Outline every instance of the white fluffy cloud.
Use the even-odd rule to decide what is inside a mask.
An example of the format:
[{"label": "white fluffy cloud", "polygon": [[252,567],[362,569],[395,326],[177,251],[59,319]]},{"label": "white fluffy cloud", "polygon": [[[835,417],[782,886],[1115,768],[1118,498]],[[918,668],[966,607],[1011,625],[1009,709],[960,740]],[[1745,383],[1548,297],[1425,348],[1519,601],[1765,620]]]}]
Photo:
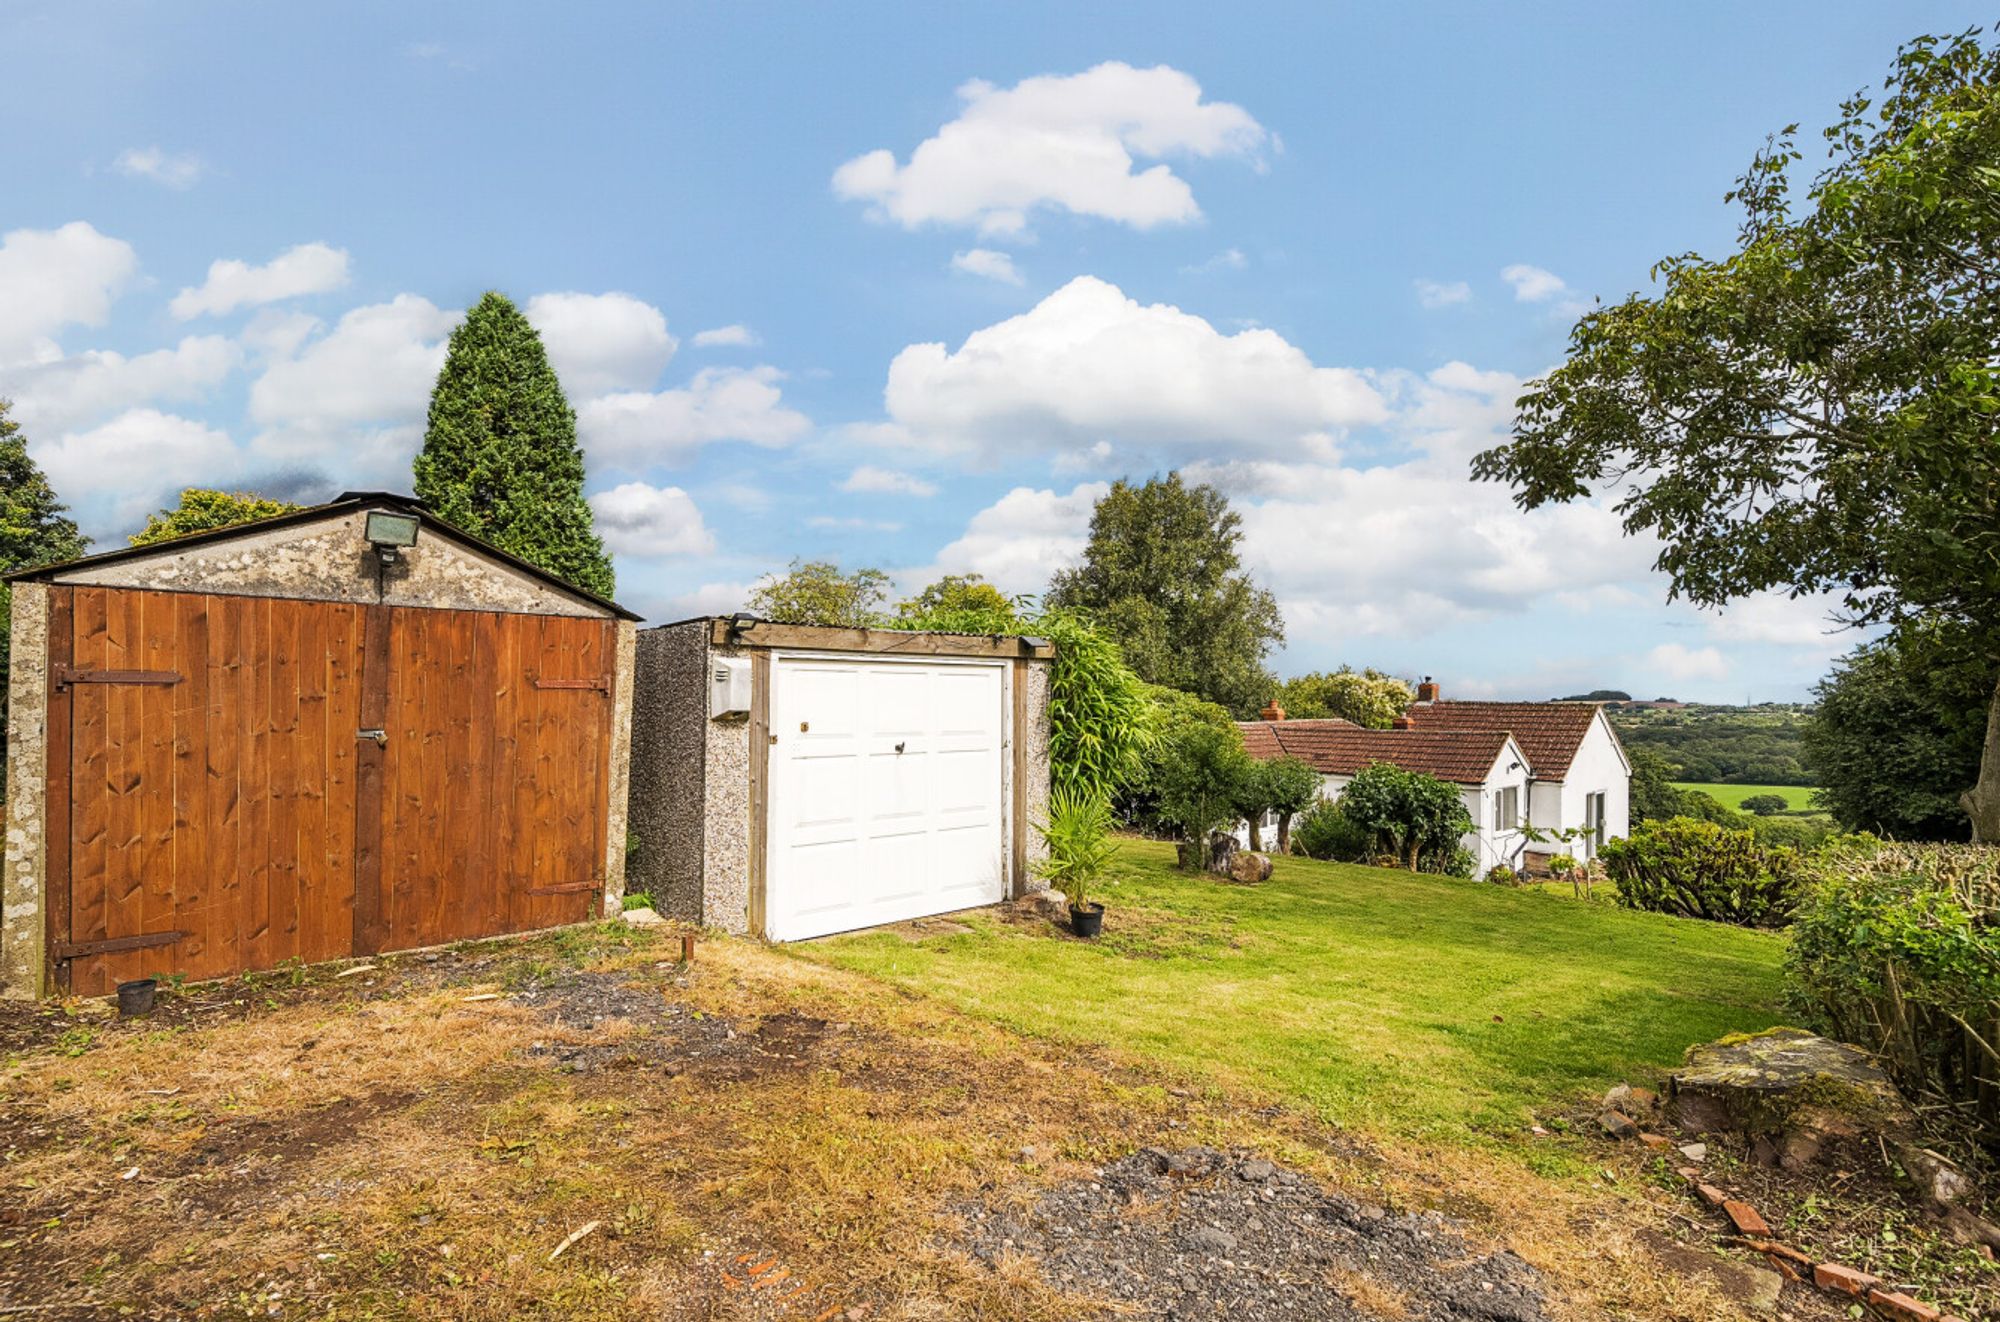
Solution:
[{"label": "white fluffy cloud", "polygon": [[93,350],[16,369],[10,378],[17,418],[36,432],[54,433],[81,427],[127,408],[154,400],[188,401],[201,398],[228,377],[242,361],[242,349],[223,336],[184,337],[177,346],[128,357],[110,350]]},{"label": "white fluffy cloud", "polygon": [[620,392],[586,402],[579,410],[579,431],[591,457],[623,467],[677,461],[702,444],[732,439],[771,449],[789,445],[811,428],[806,416],[783,405],[779,383],[783,374],[773,367],[763,366],[745,370],[710,368],[698,372],[688,387],[655,392]]},{"label": "white fluffy cloud", "polygon": [[1730,642],[1773,645],[1792,649],[1822,660],[1831,659],[1859,644],[1870,633],[1845,626],[1839,618],[1842,604],[1836,595],[1819,593],[1793,598],[1780,591],[1764,591],[1744,597],[1708,617],[1709,635]]},{"label": "white fluffy cloud", "polygon": [[553,366],[570,398],[583,398],[618,391],[644,390],[652,386],[677,349],[677,341],[669,334],[666,319],[656,307],[619,291],[596,295],[561,291],[531,298],[523,311],[541,336]]},{"label": "white fluffy cloud", "polygon": [[1466,462],[1473,453],[1504,438],[1519,380],[1454,362],[1422,378],[1400,377],[1385,381],[1397,410],[1370,465],[1268,458],[1187,465],[1188,477],[1215,483],[1231,493],[1244,517],[1243,558],[1255,576],[1278,595],[1293,642],[1347,640],[1359,635],[1413,637],[1468,620],[1527,612],[1558,594],[1570,594],[1579,612],[1599,603],[1590,594],[1603,587],[1646,581],[1652,544],[1625,537],[1616,514],[1593,501],[1525,513],[1515,510],[1506,487],[1471,481]]},{"label": "white fluffy cloud", "polygon": [[76,221],[52,230],[17,229],[0,237],[0,364],[58,356],[50,336],[69,325],[100,326],[107,320],[113,299],[139,269],[137,255],[129,244],[102,234],[86,222]]},{"label": "white fluffy cloud", "polygon": [[1224,335],[1204,319],[1163,304],[1143,305],[1101,279],[1080,276],[1024,313],[971,334],[956,353],[940,343],[910,345],[897,355],[889,369],[884,399],[893,425],[866,434],[940,450],[1016,456],[1035,447],[1070,451],[1105,440],[1176,456],[1328,453],[1336,433],[1351,426],[1382,421],[1387,415],[1383,399],[1360,372],[1315,366],[1301,350],[1266,328]]},{"label": "white fluffy cloud", "polygon": [[952,269],[983,278],[1018,286],[1024,281],[1009,254],[993,249],[974,248],[956,253],[951,260]]},{"label": "white fluffy cloud", "polygon": [[937,494],[938,488],[935,484],[912,474],[871,465],[863,465],[856,468],[840,485],[840,490],[852,493],[878,493],[907,495],[919,498],[928,498]]},{"label": "white fluffy cloud", "polygon": [[128,148],[113,161],[113,168],[127,177],[143,179],[177,190],[185,190],[193,186],[207,170],[203,161],[193,153],[169,153],[156,145],[139,148]]},{"label": "white fluffy cloud", "polygon": [[241,473],[241,454],[226,434],[198,422],[146,407],[128,411],[100,426],[33,445],[31,452],[57,490],[76,501],[87,526],[135,532],[146,513],[170,503],[178,488],[188,485],[228,485]]},{"label": "white fluffy cloud", "polygon": [[1522,302],[1544,302],[1566,293],[1568,286],[1564,280],[1550,271],[1527,264],[1512,264],[1503,269],[1500,276],[1513,288],[1516,299]]},{"label": "white fluffy cloud", "polygon": [[307,295],[328,292],[346,285],[349,278],[349,258],[346,251],[316,242],[295,246],[260,267],[237,260],[229,259],[213,261],[202,286],[181,289],[169,306],[176,319],[187,320],[204,315],[225,315],[241,307],[261,305]]},{"label": "white fluffy cloud", "polygon": [[941,574],[977,573],[1007,592],[1043,592],[1054,572],[1079,560],[1087,542],[1090,518],[1096,502],[1108,491],[1108,483],[1082,483],[1066,493],[1018,486],[972,517],[964,534],[941,550],[932,566],[906,577],[927,581]]},{"label": "white fluffy cloud", "polygon": [[1414,283],[1419,302],[1424,308],[1433,309],[1469,302],[1472,297],[1472,291],[1469,284],[1463,281],[1453,282],[1441,282],[1419,278]]},{"label": "white fluffy cloud", "polygon": [[1654,647],[1645,656],[1646,663],[1672,680],[1686,682],[1707,680],[1718,681],[1727,677],[1731,667],[1727,658],[1714,646],[1691,648],[1681,643],[1665,643]]},{"label": "white fluffy cloud", "polygon": [[597,529],[612,553],[641,560],[709,554],[716,544],[691,496],[679,487],[657,487],[641,482],[628,482],[589,497]]},{"label": "white fluffy cloud", "polygon": [[749,327],[739,323],[699,331],[692,338],[692,343],[697,347],[755,347],[761,343],[760,337]]},{"label": "white fluffy cloud", "polygon": [[1265,129],[1240,105],[1205,100],[1193,77],[1164,65],[1144,70],[1109,61],[1077,75],[1030,77],[1008,90],[977,79],[958,88],[962,112],[914,150],[905,165],[884,148],[853,158],[838,168],[832,182],[839,196],[869,203],[873,215],[912,228],[929,223],[972,226],[989,235],[1020,234],[1037,208],[1059,209],[1143,228],[1197,219],[1201,213],[1189,186],[1164,163],[1138,169],[1135,159],[1254,155],[1271,140]]},{"label": "white fluffy cloud", "polygon": [[407,466],[420,437],[429,397],[446,352],[446,339],[462,314],[440,309],[422,297],[405,293],[386,303],[367,305],[346,313],[330,332],[306,342],[296,354],[274,362],[250,388],[249,417],[264,429],[251,443],[260,456],[274,463],[324,466],[340,485],[386,484],[400,487],[408,482]]}]

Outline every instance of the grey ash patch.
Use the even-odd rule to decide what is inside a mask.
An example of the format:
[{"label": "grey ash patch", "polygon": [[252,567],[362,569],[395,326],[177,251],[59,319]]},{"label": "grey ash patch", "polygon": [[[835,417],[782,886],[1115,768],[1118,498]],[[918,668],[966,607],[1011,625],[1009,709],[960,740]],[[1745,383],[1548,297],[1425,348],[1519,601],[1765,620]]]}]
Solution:
[{"label": "grey ash patch", "polygon": [[[831,1028],[825,1021],[790,1013],[743,1020],[703,1013],[668,998],[673,985],[622,974],[578,972],[514,994],[513,1001],[536,1010],[582,1040],[534,1043],[528,1051],[580,1074],[619,1068],[657,1068],[672,1076],[686,1071],[723,1080],[742,1080],[773,1069],[802,1068]],[[603,1041],[592,1042],[588,1036],[604,1030]]]},{"label": "grey ash patch", "polygon": [[1474,1254],[1448,1219],[1434,1213],[1400,1215],[1326,1191],[1308,1178],[1257,1157],[1197,1147],[1172,1153],[1148,1147],[1103,1168],[1096,1179],[1050,1189],[1025,1216],[981,1205],[964,1209],[969,1231],[965,1249],[989,1265],[1012,1253],[1034,1258],[1048,1283],[1069,1293],[1100,1298],[1117,1307],[1106,1316],[1272,1322],[1312,1319],[1376,1319],[1383,1315],[1348,1293],[1362,1277],[1406,1310],[1400,1316],[1432,1322],[1545,1322],[1541,1282],[1534,1270],[1511,1252]]}]

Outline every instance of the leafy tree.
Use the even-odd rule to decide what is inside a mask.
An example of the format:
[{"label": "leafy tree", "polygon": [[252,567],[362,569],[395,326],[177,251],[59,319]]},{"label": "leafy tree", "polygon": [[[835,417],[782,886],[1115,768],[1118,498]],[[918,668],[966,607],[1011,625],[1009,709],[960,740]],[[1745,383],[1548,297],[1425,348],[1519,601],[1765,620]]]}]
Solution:
[{"label": "leafy tree", "polygon": [[[1140,682],[1151,728],[1163,734],[1194,724],[1204,724],[1239,737],[1231,714],[1220,706],[1179,690]],[[1171,751],[1168,739],[1155,738],[1142,755],[1134,774],[1119,794],[1123,816],[1148,831],[1166,825],[1159,817],[1160,791],[1166,761]]]},{"label": "leafy tree", "polygon": [[1232,727],[1226,730],[1199,722],[1166,733],[1160,785],[1160,817],[1177,828],[1188,847],[1182,853],[1184,865],[1194,871],[1206,870],[1211,862],[1210,835],[1230,823],[1238,816],[1245,780],[1257,774],[1257,765],[1245,751],[1239,733]]},{"label": "leafy tree", "polygon": [[1191,692],[1246,718],[1253,715],[1275,685],[1263,662],[1270,648],[1284,638],[1276,600],[1240,570],[1241,520],[1218,489],[1202,484],[1189,485],[1175,472],[1137,486],[1121,479],[1096,505],[1083,564],[1055,575],[1047,597],[1050,605],[1090,612],[1120,645],[1133,669],[1147,681]]},{"label": "leafy tree", "polygon": [[1631,814],[1634,824],[1652,820],[1663,820],[1686,813],[1685,793],[1672,784],[1677,768],[1654,747],[1627,745],[1626,750],[1632,769],[1629,788]]},{"label": "leafy tree", "polygon": [[1789,803],[1785,796],[1776,794],[1760,794],[1747,796],[1740,801],[1739,806],[1742,810],[1760,817],[1769,817],[1778,815],[1787,811]]},{"label": "leafy tree", "polygon": [[1352,822],[1372,832],[1404,859],[1409,870],[1417,871],[1426,854],[1447,854],[1458,849],[1462,837],[1474,828],[1458,787],[1425,773],[1407,771],[1385,763],[1376,763],[1357,773],[1340,797],[1341,811]]},{"label": "leafy tree", "polygon": [[414,464],[415,492],[439,518],[533,564],[578,588],[609,597],[615,586],[613,570],[583,493],[584,461],[576,436],[576,420],[535,329],[507,297],[489,290],[454,331],[431,400],[425,440]]},{"label": "leafy tree", "polygon": [[127,539],[132,546],[148,545],[187,535],[294,512],[305,507],[289,502],[270,499],[248,492],[233,493],[201,488],[186,488],[181,491],[178,505],[173,510],[162,510],[148,516],[145,526]]},{"label": "leafy tree", "polygon": [[[1584,497],[1602,483],[1624,484],[1618,507],[1628,533],[1657,537],[1673,593],[1710,606],[1766,590],[1838,593],[1853,622],[1897,622],[1928,615],[1966,655],[2000,658],[2000,378],[1992,349],[2000,336],[2000,58],[1977,29],[1956,37],[1922,37],[1902,47],[1879,99],[1857,93],[1826,132],[1830,160],[1794,201],[1795,129],[1784,130],[1760,151],[1729,197],[1743,208],[1737,251],[1720,259],[1674,255],[1654,268],[1663,289],[1585,314],[1572,331],[1567,362],[1526,390],[1510,442],[1478,457],[1475,473],[1511,483],[1524,509]],[[1979,777],[1963,799],[1977,841],[2000,841],[2000,685],[1991,692]]]},{"label": "leafy tree", "polygon": [[1346,666],[1335,672],[1311,672],[1286,681],[1279,690],[1278,701],[1291,719],[1340,718],[1365,728],[1386,729],[1415,701],[1415,691],[1407,682],[1372,668],[1357,672]]},{"label": "leafy tree", "polygon": [[1992,681],[1990,667],[1940,644],[1933,631],[1913,625],[1849,653],[1816,688],[1817,704],[1803,731],[1805,757],[1820,781],[1816,799],[1845,829],[1910,840],[1965,840],[1969,824],[1958,791],[1978,773],[1986,696]]},{"label": "leafy tree", "polygon": [[[28,455],[25,435],[9,415],[12,402],[0,397],[0,575],[82,556],[89,546],[40,469]],[[0,581],[0,790],[4,790],[6,775],[6,718],[11,637],[11,589]]]},{"label": "leafy tree", "polygon": [[[978,574],[944,576],[896,606],[899,621],[917,620],[936,621],[966,620],[975,621],[1006,621],[1010,627],[1018,626],[1020,602],[1010,598]],[[941,627],[935,624],[924,624],[925,628]],[[971,632],[989,632],[983,628]]]},{"label": "leafy tree", "polygon": [[844,627],[863,627],[875,622],[875,609],[887,595],[889,579],[885,572],[871,567],[845,573],[833,562],[793,560],[787,573],[759,585],[750,595],[747,608],[756,615],[776,622]]},{"label": "leafy tree", "polygon": [[1287,756],[1263,762],[1264,795],[1268,808],[1276,814],[1277,824],[1276,852],[1282,855],[1290,854],[1294,819],[1320,801],[1323,779],[1311,765],[1297,758]]}]

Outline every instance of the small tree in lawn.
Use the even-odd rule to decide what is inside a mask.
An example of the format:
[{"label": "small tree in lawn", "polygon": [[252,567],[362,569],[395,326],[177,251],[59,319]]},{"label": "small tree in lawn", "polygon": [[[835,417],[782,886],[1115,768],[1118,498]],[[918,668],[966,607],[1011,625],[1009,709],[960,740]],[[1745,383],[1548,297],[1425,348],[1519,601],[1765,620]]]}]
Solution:
[{"label": "small tree in lawn", "polygon": [[832,562],[794,560],[785,574],[776,576],[754,588],[747,603],[751,613],[776,622],[853,628],[866,626],[874,621],[875,609],[887,595],[889,579],[885,572],[868,566],[848,573]]},{"label": "small tree in lawn", "polygon": [[1741,809],[1761,817],[1775,816],[1788,810],[1789,804],[1785,796],[1777,794],[1759,794],[1744,797],[1739,804]]},{"label": "small tree in lawn", "polygon": [[1168,746],[1160,768],[1160,818],[1178,828],[1187,844],[1183,862],[1193,871],[1206,871],[1212,862],[1210,834],[1234,820],[1243,797],[1243,780],[1256,774],[1256,765],[1243,749],[1240,736],[1233,728],[1225,731],[1199,723],[1166,734]]},{"label": "small tree in lawn", "polygon": [[1415,872],[1426,852],[1455,849],[1461,837],[1474,828],[1458,788],[1426,773],[1406,771],[1385,763],[1376,763],[1358,773],[1341,796],[1342,811],[1354,822],[1376,833]]},{"label": "small tree in lawn", "polygon": [[[1320,774],[1309,764],[1295,757],[1285,756],[1257,763],[1257,775],[1253,779],[1260,802],[1259,815],[1266,810],[1276,817],[1276,852],[1281,855],[1290,854],[1292,822],[1319,800],[1322,781]],[[1261,849],[1258,816],[1250,816],[1251,849]]]},{"label": "small tree in lawn", "polygon": [[182,490],[176,508],[150,514],[143,529],[127,538],[132,546],[148,545],[199,532],[228,527],[298,511],[304,507],[291,502],[271,499],[249,492],[228,492],[212,489],[188,488]]},{"label": "small tree in lawn", "polygon": [[414,464],[415,492],[439,518],[584,590],[609,597],[614,589],[614,574],[583,492],[585,472],[574,416],[536,330],[507,297],[488,291],[453,333],[431,400],[425,440]]}]

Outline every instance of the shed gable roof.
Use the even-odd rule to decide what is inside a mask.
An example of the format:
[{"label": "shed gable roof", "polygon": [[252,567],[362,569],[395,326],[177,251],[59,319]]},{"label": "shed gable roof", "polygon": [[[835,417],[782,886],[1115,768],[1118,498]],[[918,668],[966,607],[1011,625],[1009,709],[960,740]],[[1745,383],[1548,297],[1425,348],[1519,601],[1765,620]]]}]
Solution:
[{"label": "shed gable roof", "polygon": [[1454,700],[1412,704],[1407,713],[1415,732],[1434,732],[1511,731],[1540,780],[1563,780],[1582,743],[1600,714],[1601,704],[1577,702],[1511,702]]},{"label": "shed gable roof", "polygon": [[1511,736],[1505,730],[1434,731],[1365,729],[1337,719],[1239,723],[1247,750],[1262,761],[1281,756],[1297,757],[1325,775],[1353,775],[1379,761],[1461,785],[1483,785]]},{"label": "shed gable roof", "polygon": [[72,560],[20,570],[4,576],[5,581],[54,581],[72,573],[121,563],[176,556],[186,551],[342,518],[367,510],[388,509],[417,516],[425,532],[454,541],[530,579],[628,620],[638,620],[639,616],[616,603],[567,582],[529,562],[438,519],[424,503],[412,497],[386,492],[347,492],[331,502],[267,518],[200,532],[140,546],[127,546]]}]

